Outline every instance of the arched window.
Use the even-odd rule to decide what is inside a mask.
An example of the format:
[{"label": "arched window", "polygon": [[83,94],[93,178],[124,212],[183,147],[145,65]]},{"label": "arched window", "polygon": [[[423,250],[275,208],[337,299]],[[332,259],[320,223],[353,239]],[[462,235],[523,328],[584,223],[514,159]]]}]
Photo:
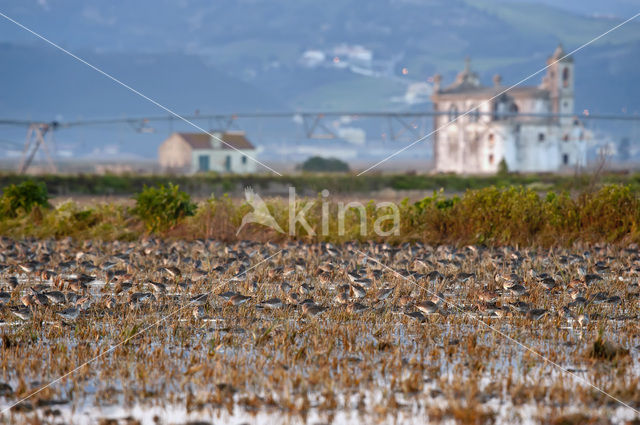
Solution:
[{"label": "arched window", "polygon": [[568,67],[563,69],[562,77],[563,87],[568,87],[569,85],[570,72]]},{"label": "arched window", "polygon": [[505,115],[509,112],[509,103],[510,105],[509,99],[506,95],[502,95],[493,105],[493,120],[500,120],[505,119]]},{"label": "arched window", "polygon": [[511,103],[509,107],[509,113],[514,115],[518,113],[519,109],[517,105],[515,103]]},{"label": "arched window", "polygon": [[458,116],[458,109],[455,105],[451,105],[451,106],[449,110],[449,121],[451,121],[455,120]]},{"label": "arched window", "polygon": [[479,120],[480,113],[478,107],[476,106],[472,106],[469,115],[470,122],[478,122]]}]

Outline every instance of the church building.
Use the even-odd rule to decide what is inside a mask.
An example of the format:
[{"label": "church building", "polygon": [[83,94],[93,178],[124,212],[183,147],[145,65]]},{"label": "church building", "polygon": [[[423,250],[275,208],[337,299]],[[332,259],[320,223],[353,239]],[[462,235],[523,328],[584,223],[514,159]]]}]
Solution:
[{"label": "church building", "polygon": [[553,172],[575,168],[586,165],[586,142],[591,136],[574,114],[574,63],[572,57],[566,57],[561,44],[548,59],[546,74],[539,86],[517,86],[504,92],[509,86],[503,86],[499,75],[494,76],[492,86],[483,86],[467,59],[465,68],[451,85],[441,88],[441,75],[434,76],[433,104],[435,112],[434,129],[441,129],[434,134],[434,155],[436,171],[466,174],[482,174],[498,172],[500,161],[505,161],[509,171],[522,172]]}]

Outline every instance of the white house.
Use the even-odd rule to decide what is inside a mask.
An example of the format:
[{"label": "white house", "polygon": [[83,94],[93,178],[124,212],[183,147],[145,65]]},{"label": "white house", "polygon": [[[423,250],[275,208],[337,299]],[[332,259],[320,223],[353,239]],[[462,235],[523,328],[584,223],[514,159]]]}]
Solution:
[{"label": "white house", "polygon": [[223,173],[252,173],[256,171],[256,162],[248,157],[255,157],[255,148],[245,136],[244,132],[236,131],[221,132],[211,131],[213,137],[206,133],[172,133],[160,146],[158,150],[159,164],[164,171],[182,173],[192,173],[212,171]]},{"label": "white house", "polygon": [[436,171],[469,174],[496,173],[500,163],[504,159],[510,171],[529,172],[551,172],[586,165],[586,142],[591,136],[574,114],[574,59],[565,56],[562,46],[558,47],[547,62],[549,66],[540,86],[518,86],[503,93],[508,87],[502,85],[500,76],[494,76],[493,86],[483,86],[476,73],[471,71],[468,59],[465,68],[449,87],[440,88],[441,76],[435,75],[432,99],[435,111],[443,112],[434,117],[434,129],[442,128],[434,134],[434,155]]}]

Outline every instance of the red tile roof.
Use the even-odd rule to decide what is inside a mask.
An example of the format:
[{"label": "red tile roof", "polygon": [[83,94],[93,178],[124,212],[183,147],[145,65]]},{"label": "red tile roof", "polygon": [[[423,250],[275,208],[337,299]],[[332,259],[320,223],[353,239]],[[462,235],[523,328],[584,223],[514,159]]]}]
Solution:
[{"label": "red tile roof", "polygon": [[192,149],[199,150],[214,149],[211,143],[212,137],[209,135],[217,133],[221,135],[218,137],[224,141],[220,146],[221,149],[228,149],[251,150],[256,149],[246,137],[244,132],[238,131],[219,133],[211,130],[210,134],[204,133],[177,133],[185,142],[189,144]]},{"label": "red tile roof", "polygon": [[192,149],[212,149],[211,141],[210,143],[211,137],[206,133],[177,133],[181,137],[189,144]]},{"label": "red tile roof", "polygon": [[[251,150],[255,148],[251,143],[245,136],[244,132],[227,132],[222,134],[222,140],[229,145],[237,149],[246,150]],[[224,149],[231,149],[230,147],[223,144],[222,147]]]}]

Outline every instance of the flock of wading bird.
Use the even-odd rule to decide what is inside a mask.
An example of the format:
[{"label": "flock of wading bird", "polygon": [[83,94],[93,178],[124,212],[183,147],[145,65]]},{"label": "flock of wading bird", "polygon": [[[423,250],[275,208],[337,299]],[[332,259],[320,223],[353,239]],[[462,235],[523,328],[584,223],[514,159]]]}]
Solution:
[{"label": "flock of wading bird", "polygon": [[[554,352],[554,361],[565,364],[580,364],[577,347],[585,335],[607,332],[621,345],[637,343],[636,325],[640,308],[640,248],[599,245],[577,248],[534,249],[434,246],[417,243],[394,246],[376,243],[335,245],[294,242],[279,245],[244,241],[229,245],[214,240],[169,241],[150,238],[132,242],[77,242],[70,240],[0,240],[0,317],[4,374],[4,397],[19,399],[78,365],[122,343],[111,355],[122,357],[130,345],[155,347],[132,362],[140,364],[170,380],[165,369],[175,368],[190,376],[203,372],[203,382],[217,382],[215,392],[224,393],[228,388],[250,390],[265,404],[267,388],[273,404],[316,389],[324,407],[328,392],[380,385],[363,377],[371,373],[406,393],[418,393],[434,376],[433,363],[442,375],[446,364],[471,367],[468,359],[456,362],[454,354],[461,345],[469,357],[482,345],[500,345],[495,358],[508,356],[519,349],[498,335],[488,338],[494,328],[513,333],[546,355],[544,341],[564,341],[561,356]],[[103,382],[120,367],[102,365],[102,372],[78,371],[86,379],[98,372]],[[351,376],[326,383],[311,372],[323,368],[327,377],[349,371]],[[390,358],[397,360],[398,371],[372,364]],[[491,352],[478,353],[483,363],[492,364]],[[186,348],[191,355],[176,358],[170,354]],[[126,382],[141,379],[125,372],[119,377]],[[278,371],[291,377],[270,382]],[[71,397],[66,389],[53,387],[51,391]],[[310,405],[291,401],[293,411]],[[303,370],[306,382],[297,382],[295,376]],[[70,361],[54,361],[62,351]],[[449,357],[431,351],[435,346],[445,351]],[[156,346],[164,346],[165,361]],[[214,356],[218,366],[206,362]],[[486,374],[488,366],[476,366]]]}]

